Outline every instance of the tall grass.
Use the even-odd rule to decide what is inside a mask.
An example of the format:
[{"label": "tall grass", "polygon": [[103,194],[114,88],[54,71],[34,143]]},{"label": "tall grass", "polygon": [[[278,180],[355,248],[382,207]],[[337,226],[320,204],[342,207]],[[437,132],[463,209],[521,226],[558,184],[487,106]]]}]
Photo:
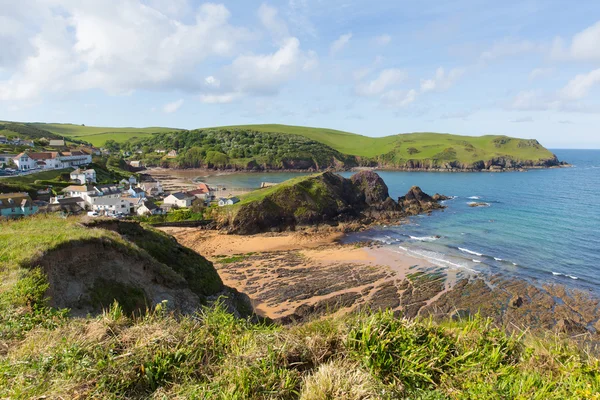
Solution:
[{"label": "tall grass", "polygon": [[50,398],[150,398],[247,399],[541,399],[598,399],[600,390],[600,365],[597,359],[557,337],[542,339],[508,335],[481,318],[438,324],[428,320],[412,321],[396,318],[389,312],[333,317],[288,327],[252,323],[234,317],[219,305],[201,310],[194,316],[179,316],[169,312],[164,302],[143,316],[128,318],[117,303],[95,318],[77,319],[28,331],[24,339],[4,350],[0,362],[0,398],[31,398],[44,395]]}]

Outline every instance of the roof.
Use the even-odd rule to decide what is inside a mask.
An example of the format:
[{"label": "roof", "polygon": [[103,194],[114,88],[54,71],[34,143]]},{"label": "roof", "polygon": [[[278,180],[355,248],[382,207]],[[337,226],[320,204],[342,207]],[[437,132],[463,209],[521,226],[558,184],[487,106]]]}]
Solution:
[{"label": "roof", "polygon": [[0,194],[0,209],[13,208],[17,206],[20,207],[25,206],[31,203],[32,201],[30,197],[27,193],[7,193],[5,194]]},{"label": "roof", "polygon": [[62,205],[65,204],[75,204],[80,203],[85,201],[80,197],[69,197],[67,198],[59,199],[58,198],[57,203]]},{"label": "roof", "polygon": [[198,190],[204,190],[204,193],[208,193],[210,190],[209,186],[206,183],[200,182],[198,184]]},{"label": "roof", "polygon": [[94,190],[94,188],[93,186],[85,185],[71,185],[66,187],[62,190],[63,192],[74,191],[85,192],[89,192]]},{"label": "roof", "polygon": [[132,190],[136,193],[144,193],[144,190],[140,188],[133,188],[129,189]]},{"label": "roof", "polygon": [[114,198],[98,197],[94,204],[94,206],[102,205],[109,206],[120,204],[121,204],[127,200],[120,198]]},{"label": "roof", "polygon": [[81,174],[81,172],[80,168],[78,168],[74,170],[70,173],[73,175],[74,174]]},{"label": "roof", "polygon": [[65,145],[65,141],[63,140],[50,140],[49,143],[50,146],[63,146]]},{"label": "roof", "polygon": [[32,159],[35,160],[43,160],[52,159],[56,158],[59,154],[58,152],[23,152],[14,157],[19,158],[23,156],[27,156]]},{"label": "roof", "polygon": [[105,194],[110,194],[119,193],[121,192],[118,188],[116,184],[107,184],[105,185],[97,185],[96,184],[95,189]]},{"label": "roof", "polygon": [[188,199],[194,197],[194,196],[186,194],[188,193],[179,192],[175,192],[177,193],[173,193],[170,195],[176,198],[176,199],[181,200]]},{"label": "roof", "polygon": [[149,210],[155,210],[160,208],[156,205],[156,204],[149,200],[147,200],[143,202],[143,206],[144,206]]}]

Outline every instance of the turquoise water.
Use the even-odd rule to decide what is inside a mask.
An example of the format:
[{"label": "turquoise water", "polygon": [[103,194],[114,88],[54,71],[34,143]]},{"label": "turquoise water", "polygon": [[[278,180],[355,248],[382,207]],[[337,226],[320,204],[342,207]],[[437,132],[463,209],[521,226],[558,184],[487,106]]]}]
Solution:
[{"label": "turquoise water", "polygon": [[[347,240],[377,239],[398,251],[420,256],[441,267],[480,273],[500,273],[524,278],[541,283],[559,283],[600,292],[600,150],[554,150],[558,157],[575,165],[571,168],[502,173],[466,173],[378,172],[389,187],[391,196],[395,198],[406,193],[411,186],[418,185],[428,194],[441,193],[455,198],[446,202],[447,209],[428,216],[413,217],[408,225],[378,229],[348,236]],[[211,181],[238,186],[258,186],[262,181],[277,182],[299,175],[291,173],[269,173],[265,174],[239,174],[212,178]],[[488,207],[469,207],[468,202],[487,202]]]}]

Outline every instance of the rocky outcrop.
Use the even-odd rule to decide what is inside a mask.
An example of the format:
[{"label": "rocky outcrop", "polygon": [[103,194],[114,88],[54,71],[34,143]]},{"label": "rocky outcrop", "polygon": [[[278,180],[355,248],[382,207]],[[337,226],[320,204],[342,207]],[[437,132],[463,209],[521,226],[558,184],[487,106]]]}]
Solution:
[{"label": "rocky outcrop", "polygon": [[226,228],[229,232],[239,234],[252,234],[270,231],[283,231],[305,225],[334,224],[341,222],[358,222],[370,223],[377,221],[388,221],[444,207],[438,203],[446,196],[437,195],[435,199],[415,187],[402,200],[400,205],[390,197],[388,187],[379,175],[371,171],[362,171],[347,179],[330,172],[308,177],[292,183],[282,183],[262,197],[259,192],[256,200],[219,211],[218,219],[222,228]]},{"label": "rocky outcrop", "polygon": [[417,186],[413,186],[406,195],[399,198],[398,203],[402,211],[409,215],[416,215],[422,213],[427,213],[437,209],[441,209],[445,207],[439,203],[442,200],[448,199],[447,197],[436,194],[434,198],[425,193]]}]

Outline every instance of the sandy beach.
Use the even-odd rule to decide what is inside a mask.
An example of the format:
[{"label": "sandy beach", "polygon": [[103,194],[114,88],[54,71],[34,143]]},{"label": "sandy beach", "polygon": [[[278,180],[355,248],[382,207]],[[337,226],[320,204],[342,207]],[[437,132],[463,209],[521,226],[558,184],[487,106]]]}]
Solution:
[{"label": "sandy beach", "polygon": [[[172,169],[157,167],[152,167],[141,172],[150,175],[155,179],[160,181],[165,191],[169,192],[184,191],[188,191],[197,188],[197,183],[193,180],[199,177],[210,176],[217,176],[233,174],[236,171],[220,171],[204,169]],[[230,187],[222,188],[218,187],[219,190],[218,197],[226,197],[237,196],[253,190],[248,188],[234,188]]]},{"label": "sandy beach", "polygon": [[[396,296],[386,296],[386,292],[390,294],[395,293],[410,274],[433,269],[423,260],[377,247],[364,247],[351,244],[339,244],[343,234],[339,232],[306,233],[302,232],[269,233],[250,236],[227,235],[214,231],[205,231],[192,228],[162,228],[166,232],[172,234],[182,244],[193,249],[213,261],[225,284],[249,295],[257,313],[273,319],[284,318],[295,314],[299,309],[306,308],[344,306],[346,312],[359,307],[384,306],[396,309],[403,306]],[[453,282],[447,278],[431,282],[437,287],[431,297],[437,296],[450,288]],[[350,298],[353,304],[347,307]]]},{"label": "sandy beach", "polygon": [[248,295],[257,314],[285,323],[304,320],[331,313],[344,313],[362,309],[381,310],[392,310],[396,315],[410,318],[420,316],[438,318],[464,318],[477,313],[492,318],[496,324],[510,330],[537,329],[553,329],[556,325],[573,332],[584,332],[591,325],[600,330],[597,312],[600,308],[600,301],[580,291],[573,291],[557,285],[533,285],[524,280],[498,275],[487,276],[466,274],[462,271],[434,266],[426,260],[404,254],[391,247],[372,244],[342,244],[343,233],[333,231],[307,231],[259,234],[250,236],[230,235],[216,231],[208,231],[195,228],[162,228],[184,245],[191,248],[211,260],[224,283]]}]

